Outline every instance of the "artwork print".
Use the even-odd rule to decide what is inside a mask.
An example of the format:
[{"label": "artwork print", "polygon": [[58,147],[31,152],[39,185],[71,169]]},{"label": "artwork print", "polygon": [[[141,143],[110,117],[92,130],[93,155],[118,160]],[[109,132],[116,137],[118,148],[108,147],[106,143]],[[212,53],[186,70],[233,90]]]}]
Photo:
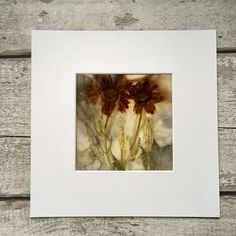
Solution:
[{"label": "artwork print", "polygon": [[144,75],[134,74],[76,74],[76,170],[95,170],[124,171],[173,170],[172,121],[172,74],[148,74]]}]

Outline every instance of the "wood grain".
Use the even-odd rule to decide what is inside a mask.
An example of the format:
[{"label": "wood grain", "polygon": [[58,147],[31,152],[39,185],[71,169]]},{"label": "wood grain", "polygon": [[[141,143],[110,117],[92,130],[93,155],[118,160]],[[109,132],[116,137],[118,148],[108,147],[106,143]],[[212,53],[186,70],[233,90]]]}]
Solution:
[{"label": "wood grain", "polygon": [[[0,59],[0,125],[0,135],[9,136],[30,136],[30,115],[31,81],[30,77],[31,65],[30,66],[31,60],[24,58],[25,59],[19,58],[15,59]],[[235,117],[236,111],[236,54],[218,54],[218,113],[219,127],[236,127],[236,119]],[[199,85],[199,90],[201,86]]]},{"label": "wood grain", "polygon": [[[5,137],[0,139],[0,196],[0,197],[19,196],[29,196],[30,192],[30,138]],[[219,140],[220,172],[220,190],[229,192],[236,191],[236,129],[225,129],[219,128]]]},{"label": "wood grain", "polygon": [[217,65],[218,87],[218,125],[221,127],[231,127],[235,128],[236,126],[236,54],[218,54]]},{"label": "wood grain", "polygon": [[220,191],[236,191],[236,129],[224,129],[220,128],[219,131],[219,155],[220,175]]},{"label": "wood grain", "polygon": [[47,218],[29,219],[29,201],[0,201],[0,229],[1,235],[73,235],[94,235],[98,236],[119,235],[142,235],[150,236],[157,235],[174,236],[178,235],[185,236],[194,235],[235,236],[236,232],[236,196],[221,196],[221,215],[220,219],[207,218],[209,219],[197,218],[145,218],[141,217],[135,218],[120,217],[107,218],[103,217],[95,218]]},{"label": "wood grain", "polygon": [[152,0],[118,0],[106,0],[102,1],[92,0],[67,1],[59,0],[42,0],[38,1],[28,0],[0,0],[0,27],[1,31],[0,38],[0,55],[4,56],[30,54],[31,30],[35,29],[54,30],[170,30],[217,29],[217,43],[219,50],[236,49],[236,31],[235,27],[236,23],[236,7],[235,0],[184,0],[174,1]]},{"label": "wood grain", "polygon": [[30,191],[30,138],[0,138],[0,197],[17,196],[28,196]]},{"label": "wood grain", "polygon": [[1,59],[0,62],[0,125],[0,135],[5,135],[22,136],[30,134],[30,118],[31,84],[30,73],[31,75],[30,59]]}]

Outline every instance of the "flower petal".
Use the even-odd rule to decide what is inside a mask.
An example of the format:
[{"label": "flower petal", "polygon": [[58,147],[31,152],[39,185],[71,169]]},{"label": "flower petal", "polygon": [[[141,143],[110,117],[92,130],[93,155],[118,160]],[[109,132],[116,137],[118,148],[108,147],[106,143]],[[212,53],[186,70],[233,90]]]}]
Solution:
[{"label": "flower petal", "polygon": [[134,108],[134,112],[135,110],[136,114],[140,114],[142,111],[143,106],[142,108],[142,106],[136,103],[135,102]]},{"label": "flower petal", "polygon": [[115,102],[105,102],[103,99],[102,104],[102,113],[108,116],[110,116],[115,107]]},{"label": "flower petal", "polygon": [[125,112],[128,107],[129,103],[129,102],[125,97],[121,96],[120,97],[118,105],[118,110],[121,112]]},{"label": "flower petal", "polygon": [[147,113],[154,114],[156,109],[153,103],[152,102],[148,102],[144,107],[144,108]]}]

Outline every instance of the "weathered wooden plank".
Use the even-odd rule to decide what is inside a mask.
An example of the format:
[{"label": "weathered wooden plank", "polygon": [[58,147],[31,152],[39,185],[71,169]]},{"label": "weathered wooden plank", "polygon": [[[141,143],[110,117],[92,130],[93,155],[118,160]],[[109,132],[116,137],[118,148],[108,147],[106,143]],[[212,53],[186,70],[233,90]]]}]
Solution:
[{"label": "weathered wooden plank", "polygon": [[[30,138],[4,137],[6,138],[0,138],[0,197],[9,196],[28,196],[30,192]],[[220,152],[219,150],[220,162],[220,191],[236,191],[236,129],[225,129],[221,128],[219,131],[219,144]]]},{"label": "weathered wooden plank", "polygon": [[221,127],[236,127],[236,54],[218,54],[217,64],[218,86],[218,125]]},{"label": "weathered wooden plank", "polygon": [[94,235],[98,236],[115,235],[144,235],[148,236],[159,235],[173,236],[180,235],[185,236],[194,235],[235,236],[236,232],[236,196],[221,196],[221,215],[220,219],[216,219],[210,218],[206,219],[202,218],[148,218],[140,217],[136,218],[120,217],[107,218],[103,217],[91,218],[86,217],[72,218],[49,218],[29,219],[29,201],[0,201],[0,234],[3,235],[71,235]]},{"label": "weathered wooden plank", "polygon": [[218,48],[223,49],[236,48],[236,29],[235,31],[236,20],[235,16],[236,12],[236,7],[235,0],[228,0],[224,1],[218,0],[183,0],[175,1],[153,0],[131,0],[127,1],[123,0],[116,1],[112,0],[106,0],[102,1],[92,0],[67,1],[59,0],[58,1],[50,0],[31,1],[27,0],[0,0],[1,9],[0,20],[1,35],[0,36],[0,55],[20,55],[30,53],[31,29],[62,30],[171,30],[175,29],[179,30],[212,29],[217,29],[217,34]]},{"label": "weathered wooden plank", "polygon": [[5,196],[24,196],[29,195],[30,189],[30,138],[0,138],[0,197]]},{"label": "weathered wooden plank", "polygon": [[236,129],[224,129],[220,128],[219,131],[219,155],[220,175],[220,190],[223,191],[236,191]]},{"label": "weathered wooden plank", "polygon": [[[31,70],[30,59],[19,59],[0,59],[0,125],[0,135],[22,136],[26,135],[30,135],[30,100],[31,94],[30,90],[31,86],[30,71]],[[236,109],[236,54],[218,54],[218,81],[219,123],[219,127],[236,127],[236,117],[235,119]]]},{"label": "weathered wooden plank", "polygon": [[5,59],[1,59],[0,62],[0,125],[0,135],[17,135],[22,136],[30,134],[30,119],[31,87],[31,74],[30,59],[10,59],[12,60]]}]

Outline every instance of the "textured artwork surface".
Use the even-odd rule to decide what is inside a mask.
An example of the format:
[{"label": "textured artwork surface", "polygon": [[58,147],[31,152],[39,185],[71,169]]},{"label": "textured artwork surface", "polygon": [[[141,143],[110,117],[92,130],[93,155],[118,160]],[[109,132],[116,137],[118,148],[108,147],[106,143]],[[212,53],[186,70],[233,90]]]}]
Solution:
[{"label": "textured artwork surface", "polygon": [[172,74],[149,74],[145,75],[127,74],[77,74],[76,77],[77,94],[76,103],[76,170],[113,170],[117,171],[138,170],[173,170],[172,141]]}]

